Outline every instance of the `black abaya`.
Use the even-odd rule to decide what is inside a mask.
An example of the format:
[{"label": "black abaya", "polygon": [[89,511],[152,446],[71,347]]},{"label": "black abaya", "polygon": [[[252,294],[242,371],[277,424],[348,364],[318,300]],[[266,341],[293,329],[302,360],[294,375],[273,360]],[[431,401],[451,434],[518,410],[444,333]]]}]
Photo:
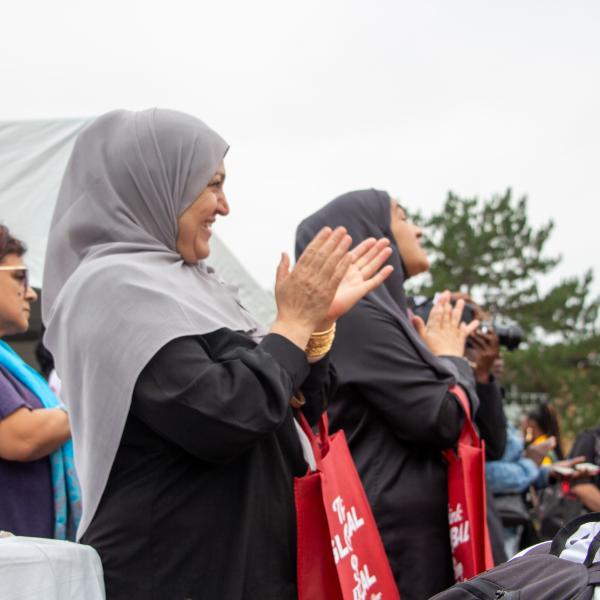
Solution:
[{"label": "black abaya", "polygon": [[[336,340],[331,354],[339,379],[339,387],[328,409],[332,429],[344,429],[351,450],[370,502],[403,600],[424,600],[454,583],[449,538],[446,467],[440,452],[457,441],[464,421],[462,410],[454,396],[448,392],[449,379],[439,375],[415,353],[408,353],[402,328],[392,327],[387,315],[365,300],[338,321]],[[465,359],[454,357],[443,358],[455,367],[457,374],[456,381],[473,394],[472,370]]]},{"label": "black abaya", "polygon": [[257,347],[246,335],[223,329],[210,334],[173,340],[157,353],[139,377],[125,430],[100,506],[82,541],[97,548],[104,566],[108,600],[206,600],[296,600],[294,476],[303,476],[307,470],[289,403],[293,390],[302,389],[306,399],[305,415],[314,422],[324,407],[334,381],[326,358],[310,368],[302,351],[283,337],[270,333]]}]

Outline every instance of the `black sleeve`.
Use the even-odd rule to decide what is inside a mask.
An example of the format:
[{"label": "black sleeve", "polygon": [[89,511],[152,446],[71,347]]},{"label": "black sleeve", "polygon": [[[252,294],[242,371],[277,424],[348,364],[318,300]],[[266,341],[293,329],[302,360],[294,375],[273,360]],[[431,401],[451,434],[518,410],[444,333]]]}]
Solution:
[{"label": "black sleeve", "polygon": [[454,382],[462,387],[466,393],[470,404],[471,415],[476,415],[479,409],[480,404],[476,389],[476,384],[472,368],[469,363],[464,357],[452,356],[437,356],[441,360],[452,366],[452,370],[454,374]]},{"label": "black sleeve", "polygon": [[361,390],[361,396],[378,411],[399,439],[413,443],[442,448],[450,447],[457,441],[464,422],[464,413],[454,395],[449,392],[449,387],[458,383],[467,393],[473,409],[477,408],[478,403],[474,389],[474,380],[471,368],[464,359],[456,357],[443,357],[454,376],[440,374],[421,356],[400,326],[392,321],[392,317],[364,303],[359,310],[353,310],[338,323],[348,333],[334,343],[354,343],[354,347],[339,351],[343,357],[337,363],[334,345],[334,364],[344,384]]},{"label": "black sleeve", "polygon": [[[263,437],[274,432],[288,416],[290,409],[289,402],[293,392],[301,388],[310,371],[304,352],[285,338],[276,334],[269,334],[255,348],[235,347],[213,358],[205,336],[192,336],[179,338],[170,342],[157,352],[142,372],[135,386],[131,410],[133,414],[160,435],[205,461],[222,462],[234,459]],[[208,335],[233,335],[229,330],[224,329]],[[316,373],[322,385],[328,375]],[[316,392],[308,393],[307,406],[311,403]],[[313,381],[314,389],[322,392],[317,381]],[[317,396],[317,405],[322,401],[322,394]]]},{"label": "black sleeve", "polygon": [[479,430],[481,437],[485,442],[486,446],[486,460],[500,460],[504,453],[506,442],[506,417],[504,411],[504,406],[502,390],[500,386],[495,380],[491,380],[488,384],[476,383],[476,389],[480,403],[475,422]]},{"label": "black sleeve", "polygon": [[583,431],[576,439],[571,450],[570,455],[571,458],[578,456],[586,456],[586,462],[595,463],[595,434],[591,431]]},{"label": "black sleeve", "polygon": [[318,422],[321,415],[326,409],[328,404],[329,399],[333,397],[337,387],[337,377],[333,366],[327,354],[325,357],[317,362],[310,365],[310,372],[300,389],[303,393],[307,403],[302,407],[302,411],[310,424],[314,426]]}]

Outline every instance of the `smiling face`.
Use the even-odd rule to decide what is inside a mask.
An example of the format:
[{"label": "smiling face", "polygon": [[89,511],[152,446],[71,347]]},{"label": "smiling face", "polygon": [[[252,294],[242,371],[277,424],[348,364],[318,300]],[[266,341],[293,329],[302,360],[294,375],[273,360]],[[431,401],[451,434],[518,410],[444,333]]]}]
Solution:
[{"label": "smiling face", "polygon": [[225,170],[222,162],[207,186],[200,195],[178,218],[178,232],[176,244],[176,249],[187,264],[194,264],[208,257],[210,253],[209,241],[211,234],[211,229],[217,215],[226,216],[229,212],[229,207],[223,189],[225,178]]},{"label": "smiling face", "polygon": [[391,199],[391,213],[390,228],[395,240],[406,271],[406,277],[408,278],[428,270],[430,265],[427,255],[422,247],[420,242],[422,235],[422,231],[419,227],[408,220],[405,210],[400,206],[396,200]]},{"label": "smiling face", "polygon": [[30,304],[38,299],[36,292],[30,287],[25,288],[26,273],[22,258],[16,254],[10,253],[0,263],[0,267],[11,267],[11,269],[0,269],[0,337],[25,332],[29,328]]}]

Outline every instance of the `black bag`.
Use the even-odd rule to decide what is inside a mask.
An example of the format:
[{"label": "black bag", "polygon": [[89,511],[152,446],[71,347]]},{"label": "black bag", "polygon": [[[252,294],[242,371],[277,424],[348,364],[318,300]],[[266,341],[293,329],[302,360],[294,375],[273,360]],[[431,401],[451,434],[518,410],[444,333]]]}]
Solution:
[{"label": "black bag", "polygon": [[587,511],[583,505],[572,493],[568,481],[564,481],[552,486],[545,488],[542,493],[538,510],[540,526],[540,534],[543,540],[551,540],[563,526],[579,516],[587,514]]},{"label": "black bag", "polygon": [[518,493],[500,494],[494,496],[494,503],[498,514],[504,526],[514,526],[525,525],[529,523],[531,519],[525,500],[522,494]]},{"label": "black bag", "polygon": [[524,551],[511,560],[469,580],[455,585],[447,590],[436,595],[430,600],[593,600],[595,586],[600,585],[600,565],[598,553],[600,549],[600,513],[589,513],[576,519],[560,530],[552,542],[544,542]]}]

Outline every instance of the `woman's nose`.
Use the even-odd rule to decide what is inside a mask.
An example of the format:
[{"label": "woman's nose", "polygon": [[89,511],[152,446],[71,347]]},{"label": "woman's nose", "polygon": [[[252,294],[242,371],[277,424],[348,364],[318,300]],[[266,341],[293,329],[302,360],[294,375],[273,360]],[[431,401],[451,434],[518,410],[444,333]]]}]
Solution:
[{"label": "woman's nose", "polygon": [[230,210],[226,197],[224,193],[222,193],[218,195],[218,197],[217,210],[218,214],[225,216],[225,215],[229,214]]},{"label": "woman's nose", "polygon": [[36,292],[32,287],[28,287],[25,295],[25,299],[30,302],[34,302],[38,300],[38,296]]}]

